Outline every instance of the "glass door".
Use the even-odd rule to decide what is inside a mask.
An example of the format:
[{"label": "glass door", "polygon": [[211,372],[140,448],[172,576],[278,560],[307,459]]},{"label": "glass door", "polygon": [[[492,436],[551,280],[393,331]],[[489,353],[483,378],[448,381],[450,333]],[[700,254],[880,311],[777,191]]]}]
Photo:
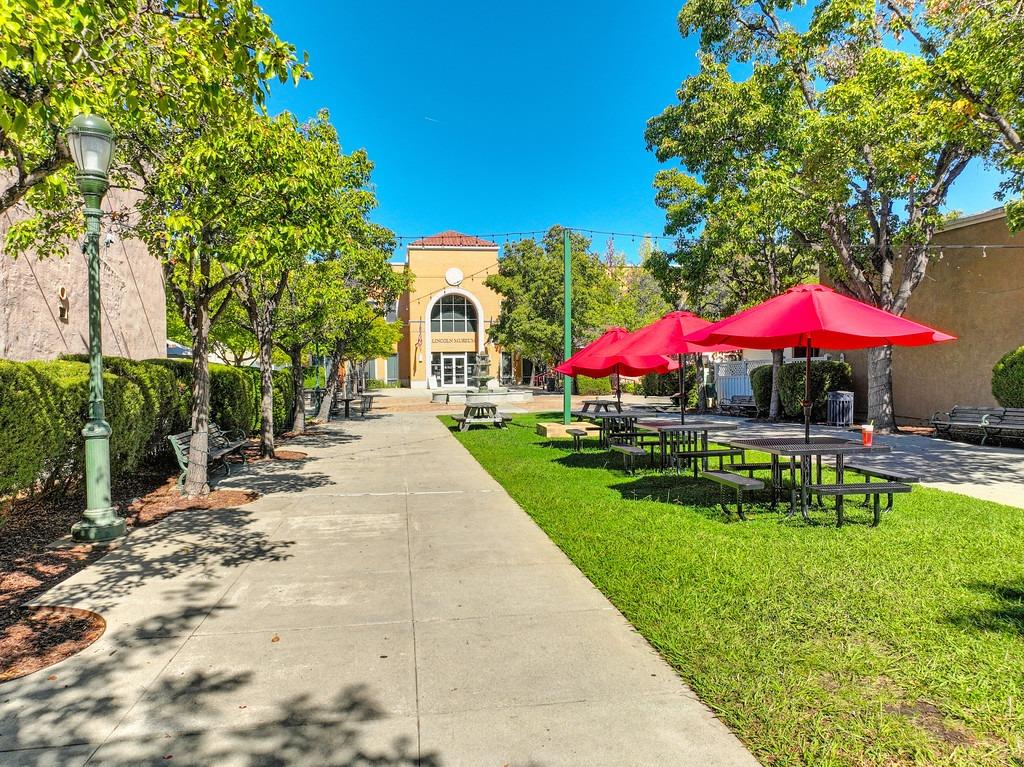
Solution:
[{"label": "glass door", "polygon": [[467,361],[465,353],[446,353],[442,355],[442,386],[466,386],[466,369]]}]

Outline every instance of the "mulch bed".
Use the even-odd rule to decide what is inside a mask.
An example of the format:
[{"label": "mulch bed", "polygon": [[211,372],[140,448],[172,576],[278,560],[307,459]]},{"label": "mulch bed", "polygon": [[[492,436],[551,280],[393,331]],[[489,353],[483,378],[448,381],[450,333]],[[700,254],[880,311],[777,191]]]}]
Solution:
[{"label": "mulch bed", "polygon": [[[107,549],[102,545],[71,543],[68,535],[72,524],[78,520],[85,503],[83,496],[72,494],[25,500],[0,506],[0,682],[16,678],[53,664],[81,650],[102,635],[105,626],[102,617],[81,610],[30,607],[33,600],[59,582],[68,578],[103,555]],[[114,504],[124,512],[129,529],[153,525],[174,512],[209,509],[232,508],[248,503],[259,497],[258,493],[233,489],[215,490],[205,497],[189,499],[178,495],[175,475],[168,477],[166,469],[138,473],[112,489]],[[277,450],[278,460],[303,460],[307,455],[297,451]]]}]

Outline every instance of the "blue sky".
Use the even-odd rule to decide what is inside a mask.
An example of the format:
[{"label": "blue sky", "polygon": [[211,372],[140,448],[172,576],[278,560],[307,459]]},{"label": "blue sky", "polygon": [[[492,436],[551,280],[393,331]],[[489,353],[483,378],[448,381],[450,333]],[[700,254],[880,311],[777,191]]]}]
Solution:
[{"label": "blue sky", "polygon": [[[380,205],[372,218],[401,235],[424,235],[451,228],[473,234],[545,229],[555,223],[612,231],[662,234],[665,216],[653,203],[652,179],[660,165],[644,145],[645,122],[673,101],[680,81],[696,71],[696,41],[681,39],[674,20],[683,0],[645,0],[636,4],[612,0],[494,3],[437,0],[433,2],[263,0],[279,35],[308,53],[314,78],[295,87],[276,85],[269,106],[273,110],[289,109],[302,119],[328,107],[346,151],[364,147],[376,165],[374,180]],[[970,168],[950,193],[950,207],[970,214],[993,207],[997,175],[979,166]],[[638,243],[619,236],[616,247],[634,256]],[[595,236],[595,249],[604,250],[605,236]]]}]

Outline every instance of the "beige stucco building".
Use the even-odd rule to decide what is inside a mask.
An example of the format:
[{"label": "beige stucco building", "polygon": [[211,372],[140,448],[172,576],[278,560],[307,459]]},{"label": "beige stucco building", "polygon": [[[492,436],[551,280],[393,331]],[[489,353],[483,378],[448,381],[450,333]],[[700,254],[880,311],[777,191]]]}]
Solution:
[{"label": "beige stucco building", "polygon": [[[915,422],[929,418],[936,411],[945,411],[958,404],[974,406],[997,405],[991,392],[992,367],[1003,354],[1024,344],[1024,234],[1011,235],[1002,208],[954,220],[937,233],[932,241],[938,249],[929,265],[925,279],[914,292],[904,316],[958,336],[958,341],[929,346],[893,349],[893,392],[895,413],[900,422]],[[867,358],[865,352],[849,352],[845,355],[854,367],[856,411],[866,411]]]},{"label": "beige stucco building", "polygon": [[487,330],[497,319],[500,309],[500,297],[484,285],[486,278],[498,270],[499,247],[496,243],[452,231],[446,231],[411,243],[407,248],[406,261],[395,268],[406,269],[414,276],[413,289],[400,297],[395,315],[403,326],[403,337],[391,359],[372,362],[368,377],[394,382],[413,388],[463,388],[472,384],[479,356],[487,356],[489,377],[508,381],[513,375],[511,355],[504,353],[488,341]]},{"label": "beige stucco building", "polygon": [[[6,232],[19,214],[8,211],[0,216],[0,358],[15,360],[52,359],[62,354],[87,353],[88,325],[87,261],[79,242],[68,242],[66,257],[41,260],[31,253],[13,260],[2,248]],[[118,237],[105,227],[101,239],[102,346],[104,354],[143,359],[166,356],[166,309],[161,266],[140,241]],[[127,199],[112,191],[104,200],[103,207],[108,211],[128,205]]]}]

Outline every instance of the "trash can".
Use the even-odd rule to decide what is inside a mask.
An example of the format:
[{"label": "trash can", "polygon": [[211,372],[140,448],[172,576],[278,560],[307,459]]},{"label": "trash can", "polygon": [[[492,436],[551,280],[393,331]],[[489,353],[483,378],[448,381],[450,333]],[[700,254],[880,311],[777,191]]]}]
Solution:
[{"label": "trash can", "polygon": [[848,427],[852,426],[853,418],[854,394],[848,391],[832,391],[827,393],[827,424],[831,426]]}]

